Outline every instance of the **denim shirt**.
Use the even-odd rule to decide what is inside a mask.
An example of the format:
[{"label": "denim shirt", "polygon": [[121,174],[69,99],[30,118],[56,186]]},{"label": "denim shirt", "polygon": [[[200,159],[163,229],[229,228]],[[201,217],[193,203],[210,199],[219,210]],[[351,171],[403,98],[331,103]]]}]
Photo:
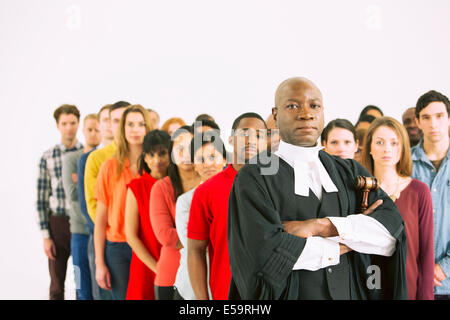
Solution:
[{"label": "denim shirt", "polygon": [[426,155],[423,146],[423,138],[420,143],[411,149],[413,164],[413,172],[412,177],[417,179],[427,184],[431,190],[433,206],[434,224],[434,239],[435,261],[440,265],[447,277],[442,283],[442,287],[435,286],[435,294],[441,294],[446,295],[450,294],[450,196],[450,147],[440,166],[438,172]]}]

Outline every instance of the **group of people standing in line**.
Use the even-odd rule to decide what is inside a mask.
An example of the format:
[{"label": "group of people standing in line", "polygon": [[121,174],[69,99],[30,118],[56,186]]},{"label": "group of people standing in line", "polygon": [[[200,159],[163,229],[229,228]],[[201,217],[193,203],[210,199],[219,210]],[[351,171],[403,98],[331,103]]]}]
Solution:
[{"label": "group of people standing in line", "polygon": [[[277,90],[272,114],[265,120],[255,112],[244,113],[235,119],[228,142],[234,148],[228,153],[219,127],[211,116],[201,113],[190,126],[179,118],[170,118],[159,128],[159,115],[153,110],[123,101],[104,106],[98,113],[85,116],[83,123],[84,147],[76,138],[81,112],[73,105],[62,105],[53,112],[62,141],[45,152],[40,160],[37,187],[37,211],[50,271],[50,299],[63,299],[68,257],[72,255],[75,274],[77,300],[228,299],[340,299],[367,298],[450,299],[450,208],[449,119],[450,102],[446,96],[431,90],[418,99],[416,107],[407,109],[402,118],[403,125],[392,117],[386,117],[378,107],[370,105],[363,110],[355,126],[346,119],[334,119],[324,127],[321,91],[305,78],[292,78],[283,82]],[[380,265],[394,266],[386,262],[395,259],[394,278],[397,294],[376,296],[359,289],[355,273],[362,260],[386,257]],[[354,173],[341,173],[347,171],[377,178],[381,189],[369,196],[372,206],[366,211],[356,215],[358,196],[346,203],[342,199],[342,190],[355,195],[357,191],[346,182]],[[272,164],[277,161],[276,171],[266,174],[253,170],[262,168],[261,155]],[[348,213],[334,213],[336,207]]]}]

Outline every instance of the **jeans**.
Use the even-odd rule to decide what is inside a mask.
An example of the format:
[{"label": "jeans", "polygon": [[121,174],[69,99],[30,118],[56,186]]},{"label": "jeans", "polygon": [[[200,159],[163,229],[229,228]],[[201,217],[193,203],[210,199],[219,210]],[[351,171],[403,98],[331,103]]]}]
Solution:
[{"label": "jeans", "polygon": [[95,278],[96,269],[95,264],[95,250],[93,234],[90,234],[89,236],[87,253],[88,251],[89,266],[91,275],[92,289],[92,295],[94,300],[112,300],[111,292],[107,290],[100,288]]},{"label": "jeans", "polygon": [[111,275],[111,291],[113,300],[125,300],[127,294],[129,275],[130,267],[132,255],[132,250],[129,245],[125,242],[111,242],[106,239],[105,252],[105,261]]},{"label": "jeans", "polygon": [[92,289],[91,274],[89,266],[88,253],[87,251],[88,245],[89,236],[82,234],[72,233],[71,240],[71,247],[72,257],[74,269],[76,288],[77,300],[92,300]]}]

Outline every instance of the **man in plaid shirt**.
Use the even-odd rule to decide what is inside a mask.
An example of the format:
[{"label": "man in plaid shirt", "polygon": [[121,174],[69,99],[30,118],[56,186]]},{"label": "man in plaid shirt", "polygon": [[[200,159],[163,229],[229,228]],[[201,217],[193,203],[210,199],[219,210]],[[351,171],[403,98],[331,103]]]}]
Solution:
[{"label": "man in plaid shirt", "polygon": [[67,261],[70,256],[70,234],[68,209],[70,209],[67,203],[63,187],[62,178],[62,160],[65,153],[83,148],[82,144],[78,142],[76,136],[79,124],[80,113],[76,106],[70,105],[63,105],[55,110],[54,115],[58,130],[61,134],[61,142],[45,152],[40,160],[37,187],[37,205],[38,217],[40,228],[44,241],[44,249],[45,253],[49,259],[50,287],[50,300],[64,300],[64,285],[67,267]]}]

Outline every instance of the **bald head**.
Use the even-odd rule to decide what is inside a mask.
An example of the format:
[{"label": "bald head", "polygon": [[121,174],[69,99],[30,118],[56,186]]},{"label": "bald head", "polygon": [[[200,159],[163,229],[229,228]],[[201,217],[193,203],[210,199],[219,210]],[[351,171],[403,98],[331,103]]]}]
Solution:
[{"label": "bald head", "polygon": [[294,77],[286,80],[281,83],[278,87],[275,94],[275,106],[278,106],[282,98],[291,91],[295,91],[302,90],[302,91],[307,90],[315,91],[315,93],[322,101],[322,93],[314,83],[308,79],[303,77]]},{"label": "bald head", "polygon": [[415,107],[411,107],[411,108],[406,109],[402,116],[402,121],[405,128],[408,134],[410,141],[410,146],[414,146],[419,142],[423,135],[422,131],[419,128],[416,123],[415,118],[416,120],[415,111]]},{"label": "bald head", "polygon": [[322,94],[316,85],[311,81],[302,77],[295,77],[283,81],[278,87],[275,94],[275,106],[272,110],[273,115],[280,133],[281,139],[286,142],[294,145],[306,147],[316,146],[318,138],[323,130],[324,122]]},{"label": "bald head", "polygon": [[402,118],[409,117],[412,115],[416,116],[415,115],[415,107],[411,107],[407,109],[406,109],[403,114],[402,117]]}]

